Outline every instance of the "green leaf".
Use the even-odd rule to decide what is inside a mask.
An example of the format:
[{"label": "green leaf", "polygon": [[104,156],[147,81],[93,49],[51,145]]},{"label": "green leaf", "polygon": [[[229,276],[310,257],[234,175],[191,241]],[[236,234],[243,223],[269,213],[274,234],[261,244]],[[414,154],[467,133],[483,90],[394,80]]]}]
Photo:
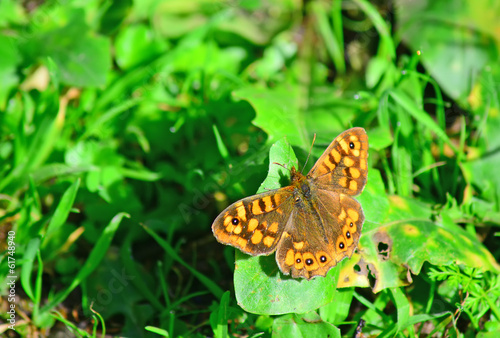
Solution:
[{"label": "green leaf", "polygon": [[62,197],[49,223],[45,237],[48,241],[52,235],[53,236],[66,221],[70,213],[78,191],[80,184],[80,179],[76,179],[73,183],[65,192]]},{"label": "green leaf", "polygon": [[490,252],[472,235],[459,226],[453,223],[450,224],[431,220],[432,211],[427,207],[411,199],[404,199],[393,195],[390,199],[391,212],[389,217],[376,223],[370,220],[366,220],[357,253],[346,264],[345,268],[354,268],[357,264],[358,268],[354,285],[359,286],[369,286],[368,274],[376,278],[373,291],[378,292],[386,288],[408,285],[412,281],[410,273],[419,274],[424,261],[436,265],[462,264],[471,267],[480,267],[486,270],[500,271],[500,267]]},{"label": "green leaf", "polygon": [[216,338],[224,338],[228,337],[228,311],[229,299],[230,295],[229,291],[226,291],[221,298],[220,302],[219,309],[217,316],[217,325],[216,329],[214,333]]},{"label": "green leaf", "polygon": [[79,86],[100,86],[106,84],[106,74],[111,68],[111,62],[110,43],[108,38],[90,34],[88,25],[84,22],[85,14],[82,9],[72,9],[67,20],[67,24],[63,26],[47,31],[38,33],[27,43],[26,50],[31,58],[35,59],[39,57],[50,57],[58,65],[61,81],[68,85]]},{"label": "green leaf", "polygon": [[32,301],[36,302],[35,297],[31,283],[31,276],[34,265],[35,259],[40,246],[41,241],[40,238],[32,238],[27,245],[23,257],[24,261],[21,268],[20,280],[24,291]]},{"label": "green leaf", "polygon": [[398,6],[397,19],[398,25],[406,28],[401,31],[403,41],[414,51],[419,51],[421,61],[425,67],[437,81],[445,92],[454,99],[463,98],[469,93],[473,81],[478,72],[487,62],[498,62],[498,39],[495,44],[493,32],[499,29],[500,3],[487,0],[448,2],[430,1],[426,3],[406,1],[404,6]]},{"label": "green leaf", "polygon": [[324,337],[341,338],[340,330],[331,324],[330,323],[322,322],[320,317],[314,313],[312,314],[300,315],[294,314],[283,316],[276,319],[273,324],[273,337]]},{"label": "green leaf", "polygon": [[490,201],[494,201],[498,204],[498,196],[500,196],[500,177],[497,170],[500,166],[500,152],[496,152],[492,154],[479,159],[462,164],[463,173],[467,181],[474,186],[477,191],[480,192],[482,197]]},{"label": "green leaf", "polygon": [[54,297],[41,311],[42,312],[48,311],[61,302],[84,280],[94,271],[99,264],[106,253],[119,226],[123,217],[129,217],[126,213],[121,213],[116,215],[104,229],[88,257],[76,276],[68,287],[64,290],[56,294]]},{"label": "green leaf", "polygon": [[272,89],[262,89],[251,87],[243,88],[233,92],[233,96],[238,99],[242,99],[246,100],[252,105],[256,112],[256,117],[253,122],[257,126],[264,130],[269,136],[268,142],[273,142],[284,137],[292,144],[298,146],[306,147],[311,144],[308,139],[303,121],[300,115],[300,110],[299,87],[291,85],[277,87]]},{"label": "green leaf", "polygon": [[[311,280],[295,279],[289,276],[282,275],[275,260],[275,254],[268,256],[259,256],[251,257],[236,250],[236,266],[234,278],[236,298],[240,306],[248,312],[262,314],[304,313],[315,309],[323,305],[330,303],[333,298],[337,282],[338,268],[334,268],[324,277],[318,277]],[[284,140],[280,140],[270,148],[270,164],[268,176],[260,187],[258,192],[275,189],[288,184],[282,181],[285,177],[289,177],[289,170],[292,166],[296,166],[297,161],[289,144]]]},{"label": "green leaf", "polygon": [[346,288],[342,289],[336,289],[334,297],[332,302],[320,308],[319,311],[321,318],[326,322],[332,323],[338,325],[345,321],[349,314],[351,305],[353,298],[354,292],[354,288]]}]

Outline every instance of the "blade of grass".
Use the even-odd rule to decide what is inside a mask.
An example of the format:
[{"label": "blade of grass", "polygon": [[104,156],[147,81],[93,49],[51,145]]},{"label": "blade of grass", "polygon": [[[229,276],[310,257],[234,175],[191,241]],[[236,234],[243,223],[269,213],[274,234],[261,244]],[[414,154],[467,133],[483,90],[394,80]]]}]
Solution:
[{"label": "blade of grass", "polygon": [[406,93],[399,89],[394,89],[389,92],[389,96],[394,99],[396,103],[406,110],[412,117],[435,133],[437,137],[450,146],[451,149],[456,153],[460,152],[455,145],[451,141],[446,134],[444,130],[443,131],[435,121],[430,117],[428,113],[418,107]]},{"label": "blade of grass", "polygon": [[382,318],[383,321],[387,323],[391,323],[392,319],[381,310],[377,308],[374,304],[367,299],[356,292],[354,292],[354,298],[360,302],[362,304],[369,309],[373,311]]},{"label": "blade of grass", "polygon": [[321,2],[312,2],[311,5],[312,12],[315,14],[317,20],[316,21],[318,30],[324,41],[325,46],[333,62],[338,73],[341,75],[345,74],[346,68],[344,57],[344,52],[342,43],[338,40],[336,35],[332,30],[329,24],[327,14],[323,5]]},{"label": "blade of grass", "polygon": [[65,224],[75,200],[80,184],[80,178],[78,178],[64,193],[59,203],[56,208],[47,228],[47,231],[44,237],[44,242],[51,237],[54,233],[58,231],[61,226]]},{"label": "blade of grass", "polygon": [[216,124],[212,125],[213,131],[216,139],[217,147],[221,156],[226,162],[226,164],[229,160],[229,153],[222,139],[218,129],[216,125],[214,125]]},{"label": "blade of grass", "polygon": [[402,332],[407,326],[409,330],[409,336],[414,336],[413,326],[405,324],[410,320],[410,305],[408,300],[406,296],[400,288],[392,288],[389,290],[391,295],[395,306],[397,311],[397,328],[398,332]]},{"label": "blade of grass", "polygon": [[82,280],[88,277],[97,267],[106,253],[117,230],[123,218],[130,216],[127,214],[122,212],[113,217],[113,218],[103,231],[100,236],[90,254],[75,278],[74,278],[69,287],[58,293],[56,295],[47,305],[42,308],[42,312],[50,311],[54,307],[60,303],[80,284]]},{"label": "blade of grass", "polygon": [[185,262],[170,245],[153,231],[145,225],[141,224],[145,231],[156,240],[159,245],[165,250],[170,257],[185,267],[206,287],[218,298],[222,297],[224,291],[216,284],[212,280],[200,273],[195,269]]},{"label": "blade of grass", "polygon": [[379,34],[381,39],[381,42],[379,46],[379,54],[390,57],[391,60],[395,60],[396,56],[396,51],[393,40],[391,35],[390,30],[386,22],[382,17],[377,9],[370,2],[363,0],[354,0],[354,3],[356,3],[366,15],[370,18]]},{"label": "blade of grass", "polygon": [[37,237],[30,240],[27,245],[23,257],[23,261],[21,269],[20,280],[24,291],[29,298],[35,303],[36,303],[35,295],[32,288],[31,283],[31,273],[33,269],[35,257],[36,257],[39,249],[41,241],[40,238]]},{"label": "blade of grass", "polygon": [[103,318],[99,312],[95,311],[91,304],[90,310],[92,311],[94,318],[93,333],[93,337],[96,337],[97,331],[97,329],[99,322],[102,323],[101,337],[104,338],[106,335],[106,327],[105,322]]},{"label": "blade of grass", "polygon": [[157,334],[164,337],[170,337],[169,333],[166,330],[159,328],[151,326],[146,326],[145,329],[146,330],[153,333]]},{"label": "blade of grass", "polygon": [[228,337],[228,309],[230,293],[229,291],[226,291],[221,298],[218,311],[217,318],[217,326],[214,334],[216,338],[224,338]]},{"label": "blade of grass", "polygon": [[128,274],[137,277],[132,279],[131,282],[135,285],[137,289],[151,304],[157,311],[161,311],[163,308],[163,306],[156,295],[152,291],[149,286],[142,277],[144,275],[137,269],[137,262],[133,260],[132,247],[133,242],[137,238],[132,234],[126,238],[120,249],[120,256],[123,263]]}]

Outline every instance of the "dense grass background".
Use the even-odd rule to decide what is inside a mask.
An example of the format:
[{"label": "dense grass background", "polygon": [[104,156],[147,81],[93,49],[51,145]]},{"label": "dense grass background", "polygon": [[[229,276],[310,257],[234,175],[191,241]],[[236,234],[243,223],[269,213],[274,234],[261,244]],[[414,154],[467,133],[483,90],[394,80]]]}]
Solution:
[{"label": "dense grass background", "polygon": [[[497,337],[500,333],[500,241],[497,234],[500,224],[500,4],[490,0],[414,1],[294,1],[278,0],[206,1],[23,1],[0,1],[0,251],[1,333],[9,337],[42,335],[155,337],[160,336],[283,336],[375,336]],[[250,259],[232,248],[218,244],[211,233],[211,222],[225,206],[260,189],[286,185],[287,171],[273,163],[302,168],[316,133],[316,139],[306,171],[336,135],[353,125],[365,128],[369,136],[369,182],[360,198],[366,217],[358,252],[324,277],[310,281],[289,279],[279,274],[273,257]],[[8,329],[8,308],[15,303],[16,331]],[[8,296],[11,276],[17,276],[14,302]]]}]

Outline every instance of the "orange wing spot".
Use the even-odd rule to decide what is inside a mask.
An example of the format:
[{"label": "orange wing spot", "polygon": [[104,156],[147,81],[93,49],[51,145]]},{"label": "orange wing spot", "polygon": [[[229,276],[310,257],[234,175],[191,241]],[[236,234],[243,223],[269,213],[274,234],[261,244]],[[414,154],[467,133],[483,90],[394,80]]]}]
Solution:
[{"label": "orange wing spot", "polygon": [[256,230],[252,236],[251,240],[253,244],[257,244],[261,242],[263,237],[263,235],[261,231],[260,230]]},{"label": "orange wing spot", "polygon": [[263,241],[264,245],[268,246],[266,247],[271,247],[273,245],[275,238],[270,236],[266,236]]},{"label": "orange wing spot", "polygon": [[253,218],[249,220],[247,231],[250,232],[252,232],[258,227],[259,223],[257,219]]},{"label": "orange wing spot", "polygon": [[335,149],[334,148],[331,152],[331,153],[333,156],[336,163],[340,163],[341,157],[340,153]]},{"label": "orange wing spot", "polygon": [[[354,222],[351,218],[347,218],[346,223],[345,223],[349,228],[351,232],[351,234],[356,233],[357,231],[357,226],[356,222]],[[352,222],[352,226],[351,228],[351,224]]]},{"label": "orange wing spot", "polygon": [[276,233],[278,230],[278,224],[277,222],[273,222],[269,227],[268,230],[271,232]]},{"label": "orange wing spot", "polygon": [[299,252],[298,251],[295,255],[294,261],[295,267],[297,270],[301,270],[304,266],[304,261],[301,253]]},{"label": "orange wing spot", "polygon": [[295,261],[294,260],[295,254],[293,249],[289,249],[287,252],[285,259],[285,264],[289,266],[290,266],[294,265]]},{"label": "orange wing spot", "polygon": [[265,205],[265,212],[269,212],[275,209],[276,207],[276,206],[272,204],[272,201],[270,196],[267,196],[262,199],[264,201]]},{"label": "orange wing spot", "polygon": [[302,249],[304,245],[304,241],[300,241],[302,242],[294,242],[293,245],[296,250],[300,250]]},{"label": "orange wing spot", "polygon": [[337,252],[342,252],[347,250],[347,245],[343,236],[342,236],[337,239],[337,243],[336,248]]},{"label": "orange wing spot", "polygon": [[349,185],[349,189],[355,191],[359,188],[358,187],[357,181],[353,180],[351,181],[350,181]]},{"label": "orange wing spot", "polygon": [[275,194],[274,197],[276,204],[276,208],[279,204],[280,206],[281,200],[281,195],[277,194]]},{"label": "orange wing spot", "polygon": [[252,201],[252,208],[251,206],[252,212],[255,216],[256,215],[262,214],[264,212],[260,206],[259,203],[260,200],[259,199]]},{"label": "orange wing spot", "polygon": [[305,252],[303,256],[305,266],[307,271],[311,271],[315,270],[319,268],[319,265],[315,257],[312,253],[308,252]]},{"label": "orange wing spot", "polygon": [[345,225],[343,228],[343,233],[346,240],[346,242],[347,246],[351,246],[354,240],[353,239],[353,233],[356,231],[351,231],[351,229],[349,225]]},{"label": "orange wing spot", "polygon": [[226,220],[229,219],[228,225],[226,226],[226,230],[228,233],[232,233],[234,230],[236,226],[232,224],[232,219],[235,217],[231,216],[227,216],[224,221],[224,224],[226,224]]},{"label": "orange wing spot", "polygon": [[318,264],[322,267],[326,265],[331,261],[331,257],[327,253],[323,251],[320,251],[316,253],[316,257]]},{"label": "orange wing spot", "polygon": [[367,164],[365,159],[363,158],[361,158],[359,164],[359,168],[362,170],[367,170]]},{"label": "orange wing spot", "polygon": [[359,218],[359,215],[357,211],[351,208],[347,210],[347,212],[350,218],[355,222],[357,222]]},{"label": "orange wing spot", "polygon": [[359,169],[352,167],[353,168],[349,168],[349,172],[352,177],[356,179],[360,177],[360,173]]},{"label": "orange wing spot", "polygon": [[282,238],[286,238],[290,237],[289,233],[285,231],[282,236]]},{"label": "orange wing spot", "polygon": [[248,242],[247,240],[241,237],[240,237],[236,240],[236,244],[242,249],[244,249],[246,246]]},{"label": "orange wing spot", "polygon": [[246,217],[246,211],[243,205],[243,202],[239,201],[241,202],[239,202],[235,204],[238,217],[243,221],[246,222],[247,218]]},{"label": "orange wing spot", "polygon": [[345,153],[349,153],[349,147],[347,143],[344,139],[341,139],[339,142],[339,143],[341,147],[344,152]]},{"label": "orange wing spot", "polygon": [[361,142],[359,142],[358,138],[354,136],[355,137],[351,136],[350,140],[354,145],[354,149],[361,149]]},{"label": "orange wing spot", "polygon": [[355,163],[355,161],[349,157],[345,157],[344,160],[344,164],[348,167],[350,167],[354,165]]},{"label": "orange wing spot", "polygon": [[224,221],[223,222],[225,227],[226,227],[230,224],[231,224],[233,216],[229,216],[229,213],[226,213],[224,217]]},{"label": "orange wing spot", "polygon": [[354,157],[359,157],[360,155],[360,150],[358,149],[353,149],[355,150],[351,150],[352,155],[356,156]]},{"label": "orange wing spot", "polygon": [[283,210],[282,212],[281,208],[279,208],[275,209],[276,212],[280,214],[283,214]]},{"label": "orange wing spot", "polygon": [[347,186],[347,178],[345,177],[343,177],[339,179],[339,183],[342,187],[346,188]]},{"label": "orange wing spot", "polygon": [[338,219],[342,224],[343,219],[344,220],[346,216],[345,208],[344,210],[342,207],[340,215],[339,214]]},{"label": "orange wing spot", "polygon": [[241,225],[237,225],[233,230],[234,235],[235,234],[239,234],[241,233],[243,229]]},{"label": "orange wing spot", "polygon": [[229,237],[227,233],[217,230],[215,230],[214,233],[216,237],[219,241],[223,243],[227,243],[227,238]]}]

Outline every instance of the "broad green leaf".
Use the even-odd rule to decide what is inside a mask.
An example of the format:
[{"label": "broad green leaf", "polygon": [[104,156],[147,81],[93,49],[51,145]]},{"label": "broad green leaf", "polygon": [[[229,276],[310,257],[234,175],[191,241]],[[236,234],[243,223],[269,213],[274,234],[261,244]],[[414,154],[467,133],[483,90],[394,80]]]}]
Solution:
[{"label": "broad green leaf", "polygon": [[471,113],[475,116],[470,120],[478,129],[474,138],[478,141],[477,143],[486,151],[495,152],[500,146],[500,102],[498,99],[500,96],[500,64],[494,63],[484,68],[479,76],[478,80],[471,92],[468,98],[468,102],[472,108]]},{"label": "broad green leaf", "polygon": [[357,253],[345,265],[345,269],[357,267],[357,273],[351,277],[357,286],[369,286],[368,274],[375,277],[374,293],[386,288],[407,285],[412,281],[410,273],[419,274],[424,261],[436,265],[462,264],[471,267],[478,267],[488,270],[500,271],[500,267],[491,254],[475,237],[456,224],[451,224],[431,220],[432,211],[411,199],[404,199],[400,197],[391,197],[391,210],[390,217],[380,223],[365,222]]},{"label": "broad green leaf", "polygon": [[116,39],[115,45],[116,53],[116,63],[123,69],[128,69],[150,60],[166,50],[167,44],[156,37],[154,33],[145,25],[139,24],[137,25],[129,26],[120,31]]},{"label": "broad green leaf", "polygon": [[496,152],[488,156],[462,164],[463,173],[468,183],[473,184],[476,190],[480,192],[482,197],[491,201],[498,201],[498,197],[500,193],[500,177],[497,170],[500,166],[500,152]]},{"label": "broad green leaf", "polygon": [[273,337],[324,337],[341,338],[340,330],[336,327],[329,323],[321,321],[321,319],[317,314],[314,313],[303,315],[291,314],[277,318],[274,322],[272,331],[273,333]]},{"label": "broad green leaf", "polygon": [[[325,278],[318,277],[311,280],[295,279],[290,276],[282,275],[275,260],[275,255],[250,257],[237,249],[236,254],[236,265],[234,278],[236,298],[240,306],[247,311],[253,313],[266,314],[304,313],[315,309],[323,305],[330,303],[334,295],[337,280],[338,268],[332,268]],[[284,140],[280,140],[270,148],[270,165],[268,177],[260,187],[258,193],[270,189],[275,189],[288,184],[284,180],[289,174],[289,170],[292,166],[296,166],[296,160],[290,145]]]},{"label": "broad green leaf", "polygon": [[26,43],[25,50],[29,56],[34,59],[41,57],[48,57],[52,59],[58,67],[59,76],[63,83],[75,86],[100,86],[106,84],[106,75],[111,67],[110,39],[90,33],[90,27],[84,22],[85,14],[84,10],[74,8],[68,15],[67,21],[63,21],[67,24],[47,31],[38,32]]},{"label": "broad green leaf", "polygon": [[350,311],[350,307],[352,303],[354,292],[354,288],[343,288],[341,289],[336,289],[334,297],[332,302],[324,306],[319,309],[319,313],[321,317],[324,321],[338,325],[345,321],[348,316]]},{"label": "broad green leaf", "polygon": [[256,117],[253,122],[257,126],[264,130],[269,136],[268,142],[274,142],[284,137],[293,145],[306,147],[311,144],[308,140],[303,121],[301,117],[299,91],[298,86],[288,85],[278,87],[271,89],[267,88],[263,89],[248,87],[240,89],[234,92],[233,96],[238,99],[243,99],[249,102],[254,108],[256,113]]},{"label": "broad green leaf", "polygon": [[399,26],[404,28],[401,32],[403,41],[414,51],[418,51],[422,62],[425,67],[437,81],[446,93],[454,99],[463,98],[469,93],[473,80],[481,68],[488,62],[497,62],[498,54],[499,38],[491,33],[499,30],[500,3],[487,0],[469,1],[426,1],[426,2],[399,0],[396,7],[398,9],[396,18]]}]

